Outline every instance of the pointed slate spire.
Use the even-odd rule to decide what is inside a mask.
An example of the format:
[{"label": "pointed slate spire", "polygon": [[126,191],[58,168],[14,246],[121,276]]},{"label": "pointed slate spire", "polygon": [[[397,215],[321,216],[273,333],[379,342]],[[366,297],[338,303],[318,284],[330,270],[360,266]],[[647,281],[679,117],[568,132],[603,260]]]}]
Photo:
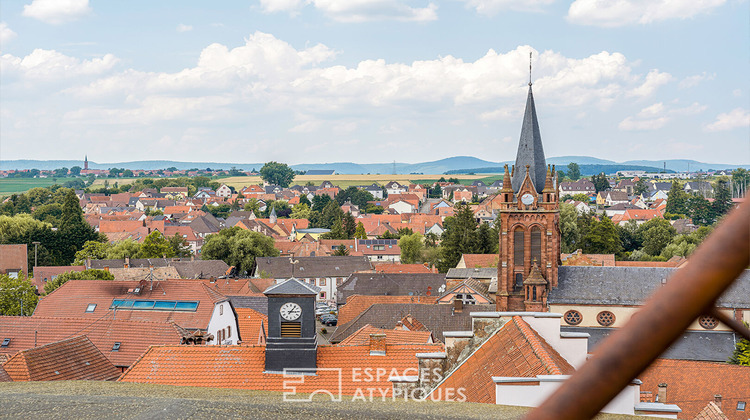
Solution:
[{"label": "pointed slate spire", "polygon": [[275,211],[275,206],[273,206],[271,212],[269,216],[269,222],[272,224],[276,224],[277,220],[277,215]]},{"label": "pointed slate spire", "polygon": [[[535,189],[540,194],[545,186],[546,170],[546,164],[534,102],[531,85],[530,83],[525,111],[520,138],[515,165],[517,167],[522,168],[529,164],[530,169],[529,173]],[[518,192],[524,179],[525,173],[522,171],[515,171],[512,177],[512,184],[514,192]]]}]

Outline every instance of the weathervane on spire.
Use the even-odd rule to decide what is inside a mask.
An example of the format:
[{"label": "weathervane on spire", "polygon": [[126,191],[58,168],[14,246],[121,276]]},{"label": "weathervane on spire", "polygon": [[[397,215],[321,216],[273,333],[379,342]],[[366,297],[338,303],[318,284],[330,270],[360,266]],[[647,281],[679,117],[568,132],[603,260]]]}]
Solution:
[{"label": "weathervane on spire", "polygon": [[532,84],[532,53],[530,50],[529,57],[530,57],[529,62],[529,86],[533,85]]}]

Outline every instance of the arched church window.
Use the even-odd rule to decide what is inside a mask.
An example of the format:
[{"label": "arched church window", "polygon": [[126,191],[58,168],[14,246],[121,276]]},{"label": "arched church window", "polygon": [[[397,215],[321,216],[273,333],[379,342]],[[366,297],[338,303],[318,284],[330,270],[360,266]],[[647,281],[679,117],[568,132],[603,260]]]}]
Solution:
[{"label": "arched church window", "polygon": [[601,311],[597,316],[597,322],[601,325],[606,327],[609,326],[613,325],[615,321],[615,316],[612,312],[608,311]]},{"label": "arched church window", "polygon": [[541,258],[542,252],[541,250],[542,246],[542,237],[540,227],[534,226],[531,230],[531,254],[532,262],[535,261],[540,265],[542,260]]},{"label": "arched church window", "polygon": [[514,231],[514,265],[518,268],[523,268],[524,264],[524,232],[521,227]]},{"label": "arched church window", "polygon": [[582,321],[582,316],[580,312],[575,310],[568,310],[564,315],[564,319],[568,325],[577,325],[581,323]]}]

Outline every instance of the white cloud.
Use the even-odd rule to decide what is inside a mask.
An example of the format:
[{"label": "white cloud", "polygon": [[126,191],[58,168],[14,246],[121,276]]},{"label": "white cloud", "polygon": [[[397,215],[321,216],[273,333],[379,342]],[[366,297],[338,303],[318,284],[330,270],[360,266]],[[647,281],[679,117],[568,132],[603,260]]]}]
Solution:
[{"label": "white cloud", "polygon": [[177,32],[186,32],[191,31],[193,30],[193,26],[180,23],[176,28]]},{"label": "white cloud", "polygon": [[713,80],[716,75],[715,73],[711,74],[706,74],[708,73],[704,72],[703,73],[687,77],[680,81],[678,86],[680,89],[684,89],[693,87],[705,80]]},{"label": "white cloud", "polygon": [[[84,85],[67,85],[61,90],[83,101],[110,101],[129,115],[133,107],[140,107],[153,116],[139,115],[146,120],[179,118],[144,106],[151,97],[197,98],[208,95],[222,96],[230,103],[226,105],[214,101],[198,102],[189,107],[175,106],[174,111],[193,115],[194,110],[205,106],[204,112],[215,112],[217,106],[238,109],[259,107],[265,112],[290,111],[327,120],[338,118],[353,120],[370,119],[398,110],[418,115],[432,115],[461,108],[468,113],[466,120],[504,120],[517,118],[522,110],[528,65],[529,46],[521,46],[504,54],[490,50],[472,63],[450,56],[410,63],[388,63],[383,59],[365,60],[351,67],[328,64],[338,53],[323,44],[297,49],[269,34],[257,32],[247,38],[244,45],[232,49],[220,44],[209,45],[201,53],[196,66],[174,73],[151,73],[129,70],[104,77],[96,77]],[[534,90],[543,95],[548,106],[581,107],[591,103],[604,110],[634,90],[647,90],[664,77],[665,73],[653,72],[646,76],[632,74],[632,65],[622,54],[603,52],[582,58],[570,58],[551,51],[534,54]],[[320,126],[304,121],[296,122],[291,132],[308,132]],[[95,113],[92,118],[116,118],[119,113],[108,114],[99,107],[84,109]],[[498,108],[498,100],[505,100],[506,104]],[[226,119],[228,110],[221,108]]]},{"label": "white cloud", "polygon": [[90,60],[83,60],[65,55],[54,50],[35,49],[31,54],[22,58],[6,54],[0,57],[0,68],[7,75],[43,81],[50,81],[81,76],[92,76],[101,74],[113,68],[118,61],[114,55],[110,54]]},{"label": "white cloud", "polygon": [[297,15],[304,6],[311,5],[321,11],[331,19],[342,22],[357,22],[390,20],[403,21],[432,21],[437,19],[437,5],[429,2],[422,7],[413,7],[406,4],[405,0],[260,0],[261,7],[266,13],[281,12],[287,12],[293,15]]},{"label": "white cloud", "polygon": [[680,108],[672,108],[666,107],[661,101],[644,108],[634,116],[625,118],[618,126],[621,130],[628,131],[647,131],[659,129],[663,127],[675,117],[696,115],[705,111],[707,107],[696,102],[688,106]]},{"label": "white cloud", "polygon": [[33,0],[31,4],[25,5],[22,14],[27,17],[35,18],[46,23],[55,24],[59,24],[75,20],[92,12],[91,8],[88,0]]},{"label": "white cloud", "polygon": [[628,94],[630,96],[646,97],[651,95],[661,86],[671,81],[672,77],[669,73],[660,72],[655,69],[649,72],[646,77],[645,82],[636,88],[631,90]]},{"label": "white cloud", "polygon": [[555,2],[555,0],[459,0],[464,2],[470,8],[475,9],[477,13],[485,15],[492,16],[503,10],[528,11],[541,11],[545,5],[546,6]]},{"label": "white cloud", "polygon": [[578,24],[611,27],[640,24],[647,24],[670,19],[687,19],[703,13],[707,13],[724,4],[727,0],[575,0],[570,6],[567,17],[570,22]]},{"label": "white cloud", "polygon": [[737,108],[727,113],[719,114],[714,122],[705,127],[707,131],[725,131],[737,128],[746,128],[750,127],[750,111],[742,108]]},{"label": "white cloud", "polygon": [[14,31],[9,28],[5,22],[0,22],[0,47],[1,49],[2,45],[8,42],[17,36],[17,35]]}]

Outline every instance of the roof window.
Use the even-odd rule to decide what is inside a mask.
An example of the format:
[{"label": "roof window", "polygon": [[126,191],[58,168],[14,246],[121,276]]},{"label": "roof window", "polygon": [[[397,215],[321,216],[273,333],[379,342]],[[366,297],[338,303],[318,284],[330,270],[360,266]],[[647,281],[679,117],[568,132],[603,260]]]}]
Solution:
[{"label": "roof window", "polygon": [[746,402],[744,401],[738,401],[737,406],[737,410],[740,411],[744,411],[746,406]]},{"label": "roof window", "polygon": [[5,338],[0,346],[1,347],[8,347],[10,343],[11,339],[9,338]]},{"label": "roof window", "polygon": [[120,342],[115,342],[112,348],[112,351],[119,351],[121,344]]},{"label": "roof window", "polygon": [[93,303],[92,304],[88,304],[88,305],[85,312],[87,313],[91,313],[94,312],[97,305],[98,304]]},{"label": "roof window", "polygon": [[195,312],[199,304],[199,301],[174,301],[122,299],[113,299],[110,309],[129,310],[146,310],[169,311],[186,311]]}]

